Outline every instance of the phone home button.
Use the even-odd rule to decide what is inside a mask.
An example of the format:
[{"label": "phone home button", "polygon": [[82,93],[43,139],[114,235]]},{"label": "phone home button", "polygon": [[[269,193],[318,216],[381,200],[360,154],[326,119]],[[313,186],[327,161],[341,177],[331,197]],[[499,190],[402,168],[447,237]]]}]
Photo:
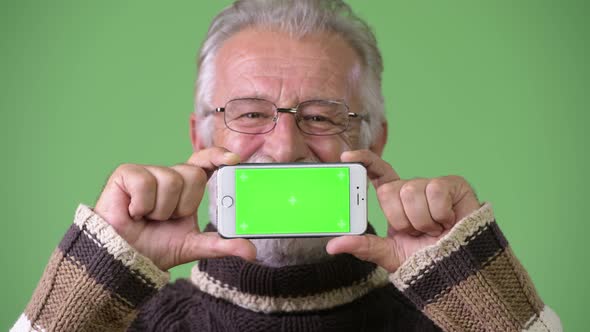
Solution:
[{"label": "phone home button", "polygon": [[230,196],[224,196],[221,202],[223,207],[228,208],[232,206],[234,202],[233,198]]}]

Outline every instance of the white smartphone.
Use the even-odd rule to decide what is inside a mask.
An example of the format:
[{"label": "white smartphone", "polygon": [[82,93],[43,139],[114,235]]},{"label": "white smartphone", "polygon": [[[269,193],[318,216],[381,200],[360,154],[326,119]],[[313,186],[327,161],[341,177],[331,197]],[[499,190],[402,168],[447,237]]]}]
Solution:
[{"label": "white smartphone", "polygon": [[289,237],[316,237],[363,234],[367,227],[367,176],[365,167],[359,163],[282,163],[262,164],[242,164],[231,166],[222,166],[217,172],[217,225],[219,234],[226,238],[266,238]]}]

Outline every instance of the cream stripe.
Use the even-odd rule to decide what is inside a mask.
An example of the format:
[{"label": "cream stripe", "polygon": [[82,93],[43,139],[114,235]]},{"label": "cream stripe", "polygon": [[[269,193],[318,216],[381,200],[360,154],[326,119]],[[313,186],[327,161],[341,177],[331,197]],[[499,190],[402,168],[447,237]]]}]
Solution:
[{"label": "cream stripe", "polygon": [[557,315],[552,309],[545,305],[543,309],[539,315],[534,315],[531,319],[526,325],[530,325],[529,327],[522,330],[524,332],[562,332],[563,330],[560,319]]},{"label": "cream stripe", "polygon": [[161,271],[153,262],[138,252],[132,247],[121,237],[116,232],[107,222],[85,205],[80,204],[76,212],[74,222],[80,229],[85,229],[98,239],[104,248],[116,259],[122,262],[125,266],[147,278],[155,284],[157,289],[162,287],[169,281],[169,273]]},{"label": "cream stripe", "polygon": [[219,281],[213,278],[205,272],[199,270],[198,265],[194,265],[191,275],[191,280],[194,285],[202,291],[212,296],[226,300],[239,306],[253,311],[266,313],[279,312],[295,312],[327,309],[351,302],[365,295],[374,289],[388,285],[387,272],[383,269],[378,267],[364,280],[351,286],[337,289],[319,294],[302,297],[273,297],[256,295],[242,292]]},{"label": "cream stripe", "polygon": [[33,328],[30,321],[27,316],[23,313],[23,315],[22,313],[17,321],[10,330],[10,332],[44,332],[47,331],[39,327]]},{"label": "cream stripe", "polygon": [[485,203],[481,208],[459,221],[451,230],[451,231],[436,243],[426,247],[416,252],[393,273],[389,277],[396,287],[402,291],[409,287],[408,281],[417,276],[420,278],[424,273],[426,268],[434,266],[433,264],[443,259],[467,244],[467,238],[482,230],[481,228],[489,224],[494,220],[494,216],[491,204]]}]

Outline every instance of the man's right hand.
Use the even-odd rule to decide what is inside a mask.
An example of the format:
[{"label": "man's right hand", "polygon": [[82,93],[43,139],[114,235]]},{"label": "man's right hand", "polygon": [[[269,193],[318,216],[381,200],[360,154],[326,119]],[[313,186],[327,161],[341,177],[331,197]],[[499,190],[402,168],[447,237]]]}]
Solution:
[{"label": "man's right hand", "polygon": [[197,211],[203,196],[207,181],[215,170],[222,164],[231,165],[239,163],[239,156],[221,148],[208,148],[193,154],[187,163],[169,167],[165,167],[125,164],[118,167],[110,177],[96,205],[94,211],[114,227],[118,234],[143,255],[150,259],[161,269],[165,271],[177,265],[201,259],[228,256],[239,256],[248,260],[254,260],[256,256],[256,249],[250,241],[243,239],[224,240],[215,232],[200,232],[197,221]]}]

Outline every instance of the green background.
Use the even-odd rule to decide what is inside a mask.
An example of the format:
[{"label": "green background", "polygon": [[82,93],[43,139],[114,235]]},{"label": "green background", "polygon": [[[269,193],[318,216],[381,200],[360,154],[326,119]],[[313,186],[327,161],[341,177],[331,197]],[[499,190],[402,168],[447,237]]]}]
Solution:
[{"label": "green background", "polygon": [[[390,131],[385,157],[404,178],[461,174],[473,184],[481,200],[493,202],[499,223],[525,267],[529,271],[543,299],[559,314],[567,331],[584,331],[588,325],[588,219],[585,214],[590,184],[585,173],[589,168],[587,127],[589,123],[588,94],[590,89],[589,6],[587,1],[502,0],[478,1],[469,0],[373,1],[350,1],[354,9],[374,26],[385,61],[384,86]],[[50,1],[2,0],[0,7],[0,141],[2,153],[0,195],[2,219],[1,243],[0,330],[8,329],[24,309],[50,255],[69,225],[79,202],[93,205],[109,173],[120,163],[127,162],[170,165],[187,160],[191,152],[188,123],[191,110],[196,53],[210,20],[228,1]],[[369,215],[381,234],[384,230],[384,221],[373,195]],[[173,270],[174,277],[188,274],[188,265]]]},{"label": "green background", "polygon": [[[350,228],[350,208],[349,168],[289,168],[235,169],[235,218],[237,234],[258,234],[331,233],[347,232]],[[240,228],[244,223],[248,228]],[[339,226],[339,221],[344,226]]]}]

